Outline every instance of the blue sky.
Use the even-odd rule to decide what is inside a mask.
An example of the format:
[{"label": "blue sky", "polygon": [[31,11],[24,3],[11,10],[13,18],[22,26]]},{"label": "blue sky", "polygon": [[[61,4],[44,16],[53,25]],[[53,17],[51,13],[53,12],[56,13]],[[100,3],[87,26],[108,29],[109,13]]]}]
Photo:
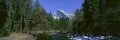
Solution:
[{"label": "blue sky", "polygon": [[[84,0],[39,0],[41,6],[45,8],[47,12],[52,12],[53,13],[57,10],[61,9],[65,11],[67,13],[75,13],[73,12],[77,9],[80,9],[82,6],[82,2],[83,4]],[[31,0],[34,2],[35,2],[35,0]]]}]

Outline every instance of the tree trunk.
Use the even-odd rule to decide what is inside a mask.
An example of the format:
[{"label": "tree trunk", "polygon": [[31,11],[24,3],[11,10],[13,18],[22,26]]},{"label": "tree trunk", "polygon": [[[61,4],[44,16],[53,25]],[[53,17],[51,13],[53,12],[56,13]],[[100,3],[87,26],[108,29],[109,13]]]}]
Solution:
[{"label": "tree trunk", "polygon": [[21,14],[20,23],[20,33],[22,33],[22,16]]}]

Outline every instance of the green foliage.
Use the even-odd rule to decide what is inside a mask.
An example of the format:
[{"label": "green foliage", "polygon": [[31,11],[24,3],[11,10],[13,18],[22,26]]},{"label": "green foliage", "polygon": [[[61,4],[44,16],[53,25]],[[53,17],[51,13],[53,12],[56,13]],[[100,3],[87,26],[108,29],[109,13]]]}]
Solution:
[{"label": "green foliage", "polygon": [[7,16],[7,8],[6,1],[5,0],[1,0],[0,3],[1,7],[0,5],[0,37],[5,36],[6,36],[7,32],[5,28],[5,25],[8,14]]},{"label": "green foliage", "polygon": [[75,20],[73,22],[73,32],[78,33],[82,33],[80,34],[85,33],[86,29],[85,31],[86,27],[84,27],[85,20],[84,22],[85,19],[84,18],[83,12],[81,10],[77,9],[75,12]]},{"label": "green foliage", "polygon": [[[119,15],[120,11],[118,11],[120,8],[119,9],[120,5],[118,5],[120,1],[118,3],[118,0],[113,0],[115,1],[111,0],[85,0],[84,4],[83,5],[83,10],[80,9],[80,10],[76,10],[75,15],[75,21],[73,23],[73,29],[74,27],[73,31],[77,33],[87,34],[100,35],[113,35],[118,36],[120,32],[119,33],[120,29],[119,30],[120,26],[119,28],[120,24],[120,22],[119,24],[120,20],[119,22],[120,18],[119,20],[120,14]],[[83,16],[81,15],[82,13],[83,11]],[[80,12],[81,11],[81,14]]]},{"label": "green foliage", "polygon": [[7,8],[6,9],[7,5],[6,6],[5,1],[1,1],[0,4],[1,5],[0,8],[0,29],[3,27],[6,21],[7,15],[7,10],[6,12]]},{"label": "green foliage", "polygon": [[4,28],[0,29],[0,37],[3,37],[8,35],[8,30],[5,30],[8,28]]},{"label": "green foliage", "polygon": [[67,29],[69,26],[69,18],[65,17],[63,17],[59,19],[59,25],[61,29],[66,30],[67,30]]},{"label": "green foliage", "polygon": [[62,17],[60,18],[55,20],[55,25],[57,28],[55,29],[60,30],[68,30],[69,24],[69,18],[67,17]]},{"label": "green foliage", "polygon": [[56,21],[53,17],[52,13],[49,13],[48,18],[48,19],[50,23],[51,29],[56,29],[56,25],[55,21]]},{"label": "green foliage", "polygon": [[[44,8],[41,8],[43,7],[39,4],[38,0],[37,0],[35,4],[35,10],[34,8],[31,15],[30,13],[29,25],[30,23],[30,29],[42,30],[50,30],[52,25],[51,26],[52,20],[52,19],[51,15],[48,14]],[[37,28],[38,29],[36,29],[36,28]]]}]

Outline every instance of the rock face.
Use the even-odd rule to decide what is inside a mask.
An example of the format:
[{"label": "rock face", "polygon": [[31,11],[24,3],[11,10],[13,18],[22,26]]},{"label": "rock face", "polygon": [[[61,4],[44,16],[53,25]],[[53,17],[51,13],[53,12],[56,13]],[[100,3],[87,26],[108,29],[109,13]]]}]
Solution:
[{"label": "rock face", "polygon": [[54,15],[53,18],[55,19],[59,19],[61,17],[66,17],[70,18],[70,19],[74,17],[74,14],[68,13],[67,13],[63,10],[58,10],[52,15]]},{"label": "rock face", "polygon": [[14,33],[10,34],[8,37],[4,37],[0,38],[0,40],[34,40],[34,39],[31,35],[20,33]]}]

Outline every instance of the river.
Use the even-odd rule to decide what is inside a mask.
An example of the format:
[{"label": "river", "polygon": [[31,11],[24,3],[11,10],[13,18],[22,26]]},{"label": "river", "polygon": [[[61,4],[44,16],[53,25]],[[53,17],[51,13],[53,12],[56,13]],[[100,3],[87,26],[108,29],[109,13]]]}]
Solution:
[{"label": "river", "polygon": [[109,36],[105,37],[106,36],[91,36],[87,37],[89,36],[84,36],[74,35],[74,36],[70,33],[64,33],[60,32],[52,35],[50,35],[50,37],[55,39],[58,40],[58,38],[64,35],[65,34],[67,34],[68,39],[71,40],[120,40],[120,38],[118,37]]}]

